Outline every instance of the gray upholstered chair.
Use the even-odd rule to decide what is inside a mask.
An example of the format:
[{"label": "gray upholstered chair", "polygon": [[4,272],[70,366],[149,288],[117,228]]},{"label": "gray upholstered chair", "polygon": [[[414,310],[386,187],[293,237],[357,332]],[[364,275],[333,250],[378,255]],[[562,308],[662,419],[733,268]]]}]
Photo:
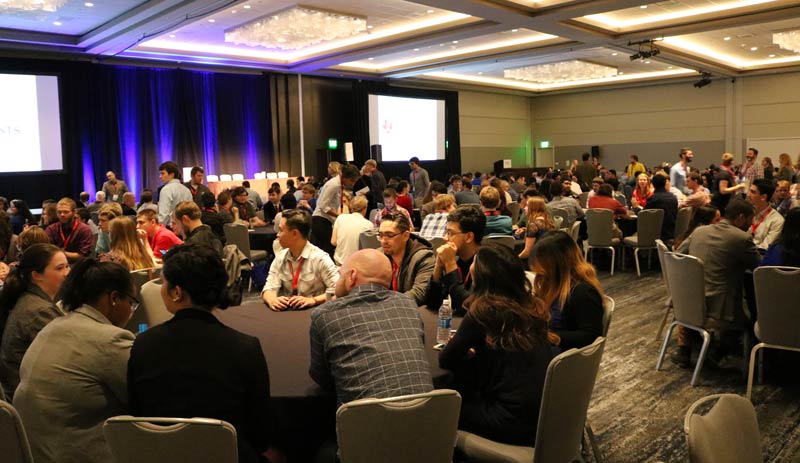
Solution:
[{"label": "gray upholstered chair", "polygon": [[693,209],[690,207],[684,207],[679,209],[676,218],[675,226],[674,237],[677,238],[684,234],[688,230],[690,223]]},{"label": "gray upholstered chair", "polygon": [[566,228],[571,227],[572,223],[569,220],[568,214],[566,210],[561,208],[551,208],[551,214],[553,218],[560,217],[562,218],[562,227]]},{"label": "gray upholstered chair", "polygon": [[659,239],[655,241],[656,243],[659,262],[662,273],[662,279],[666,288],[667,296],[664,308],[664,315],[656,335],[656,341],[660,340],[670,314],[672,311],[672,301],[664,256],[669,250],[662,240]]},{"label": "gray upholstered chair", "polygon": [[572,239],[577,243],[578,241],[580,230],[580,226],[581,222],[579,221],[575,221],[572,225],[568,231]]},{"label": "gray upholstered chair", "polygon": [[359,238],[359,250],[366,249],[381,249],[381,244],[378,235],[379,230],[376,228],[372,228],[374,229],[366,230],[360,233]]},{"label": "gray upholstered chair", "polygon": [[[637,234],[623,238],[623,255],[622,260],[624,266],[624,253],[625,247],[630,247],[634,248],[634,252],[637,276],[641,276],[639,257],[639,250],[646,250],[651,251],[657,249],[655,241],[660,238],[662,225],[664,216],[664,210],[660,209],[647,209],[639,212],[637,222]],[[650,266],[650,253],[648,253],[648,266]]]},{"label": "gray upholstered chair", "polygon": [[613,211],[606,209],[588,209],[585,214],[587,225],[588,239],[585,246],[585,258],[588,258],[591,249],[609,249],[611,252],[611,267],[610,272],[613,276],[614,270],[616,248],[621,243],[618,238],[613,237]]},{"label": "gray upholstered chair", "polygon": [[224,224],[223,229],[227,244],[235,244],[244,255],[249,259],[252,264],[266,260],[268,256],[267,250],[251,250],[250,245],[250,240],[248,230],[246,226],[239,224],[230,223]]},{"label": "gray upholstered chair", "polygon": [[800,351],[800,320],[796,314],[797,304],[800,299],[800,268],[767,266],[757,268],[753,274],[755,288],[756,304],[758,308],[758,319],[755,325],[755,333],[760,342],[753,347],[750,356],[747,390],[747,399],[751,398],[756,355],[760,354],[759,363],[763,368],[763,353],[761,349],[768,348],[795,351]]},{"label": "gray upholstered chair", "polygon": [[613,197],[621,204],[626,207],[628,206],[628,202],[626,197],[624,193],[618,193]]},{"label": "gray upholstered chair", "polygon": [[162,281],[159,279],[146,282],[141,288],[140,295],[141,306],[135,311],[125,327],[127,329],[135,334],[143,331],[140,327],[144,324],[142,328],[147,329],[167,321],[173,317],[173,314],[168,311],[161,296],[161,291]]},{"label": "gray upholstered chair", "polygon": [[553,218],[554,226],[554,230],[558,230],[562,229],[562,225],[564,220],[564,218],[560,216],[554,216]]},{"label": "gray upholstered chair", "polygon": [[341,463],[369,463],[418,462],[443,463],[452,461],[461,403],[461,398],[457,391],[442,389],[426,393],[382,399],[361,399],[346,403],[339,407],[336,414],[337,439]]},{"label": "gray upholstered chair", "polygon": [[[763,463],[763,457],[757,417],[752,402],[736,394],[717,394],[702,398],[691,405],[687,412],[684,424],[689,454],[690,463]],[[706,415],[696,414],[697,409],[714,400],[718,400]]]},{"label": "gray upholstered chair", "polygon": [[142,462],[155,463],[194,462],[238,463],[238,453],[236,431],[232,425],[222,420],[199,418],[158,418],[123,416],[116,416],[106,420],[103,430],[107,442],[116,463],[138,463]]},{"label": "gray upholstered chair", "polygon": [[507,208],[511,214],[512,223],[515,224],[518,222],[521,210],[521,206],[518,202],[514,201],[507,204]]},{"label": "gray upholstered chair", "polygon": [[515,248],[516,241],[513,236],[503,235],[490,235],[483,238],[483,244],[500,244],[507,247],[513,251]]},{"label": "gray upholstered chair", "polygon": [[[610,325],[615,307],[615,303],[614,299],[608,296],[603,296],[603,317],[602,321],[603,325],[603,337],[607,338]],[[602,455],[597,444],[592,426],[587,420],[585,427],[586,436],[588,437],[588,443],[584,441],[584,449],[591,447],[593,454],[595,463],[603,463]]]},{"label": "gray upholstered chair", "polygon": [[[4,463],[34,463],[26,433],[19,416],[14,408],[10,403],[0,400],[0,457]],[[2,392],[2,388],[0,388],[0,395]]]},{"label": "gray upholstered chair", "polygon": [[443,245],[447,242],[444,238],[436,237],[427,240],[431,243],[431,247],[434,251],[439,247]]},{"label": "gray upholstered chair", "polygon": [[519,446],[499,443],[465,431],[458,431],[457,446],[470,461],[491,463],[502,462],[514,463],[549,462],[569,462],[579,455],[583,436],[586,415],[602,357],[605,343],[605,337],[598,337],[593,344],[580,349],[571,349],[555,357],[549,364],[545,379],[534,447]]},{"label": "gray upholstered chair", "polygon": [[579,195],[578,202],[579,200],[579,205],[583,208],[587,208],[588,206],[588,200],[589,192],[583,192]]},{"label": "gray upholstered chair", "polygon": [[736,328],[742,328],[727,322],[708,318],[705,300],[705,286],[703,262],[695,257],[668,251],[664,256],[673,304],[674,320],[669,326],[662,345],[655,370],[660,369],[673,328],[679,325],[691,330],[697,331],[703,338],[703,342],[694,372],[690,384],[694,386],[704,363],[709,345],[711,340],[710,329],[717,329],[722,330]]}]

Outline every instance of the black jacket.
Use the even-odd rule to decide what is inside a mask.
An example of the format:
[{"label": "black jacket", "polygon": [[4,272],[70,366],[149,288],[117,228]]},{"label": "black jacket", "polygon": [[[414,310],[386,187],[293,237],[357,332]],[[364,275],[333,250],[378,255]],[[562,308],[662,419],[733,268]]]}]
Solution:
[{"label": "black jacket", "polygon": [[664,218],[662,224],[661,239],[665,241],[674,239],[674,233],[678,207],[678,202],[676,197],[670,192],[663,189],[656,189],[654,193],[647,201],[645,209],[660,209],[664,210]]}]

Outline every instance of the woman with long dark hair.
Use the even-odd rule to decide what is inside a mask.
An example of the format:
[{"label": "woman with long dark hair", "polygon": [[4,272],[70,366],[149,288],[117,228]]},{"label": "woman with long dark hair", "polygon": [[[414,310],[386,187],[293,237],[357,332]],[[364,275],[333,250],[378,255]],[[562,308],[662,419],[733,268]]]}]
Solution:
[{"label": "woman with long dark hair", "polygon": [[800,267],[800,208],[792,208],[786,216],[781,233],[778,238],[768,249],[762,261],[761,265],[768,266],[785,266]]},{"label": "woman with long dark hair", "polygon": [[550,329],[558,335],[560,339],[556,345],[563,351],[573,348],[582,348],[592,343],[603,332],[603,291],[597,278],[594,267],[584,260],[583,254],[569,234],[562,231],[553,231],[537,242],[531,256],[531,270],[536,276],[534,283],[534,293],[539,296],[550,310]]},{"label": "woman with long dark hair", "polygon": [[64,251],[50,244],[35,244],[25,250],[21,256],[19,262],[6,278],[0,300],[0,331],[2,335],[0,342],[0,382],[3,386],[7,397],[12,398],[19,381],[19,369],[23,356],[38,333],[49,323],[63,314],[55,304],[55,299],[70,270]]},{"label": "woman with long dark hair", "polygon": [[129,271],[118,264],[100,262],[93,258],[83,258],[75,264],[63,287],[63,306],[68,313],[47,325],[34,339],[23,359],[20,371],[20,383],[13,402],[23,420],[29,438],[34,459],[38,463],[105,463],[113,460],[105,440],[102,429],[106,418],[128,413],[126,379],[127,364],[134,335],[124,328],[139,302],[132,296],[134,290]]},{"label": "woman with long dark hair", "polygon": [[10,222],[12,227],[13,233],[18,235],[21,234],[24,229],[25,225],[31,225],[35,224],[35,220],[26,202],[20,199],[15,199],[11,201],[11,207],[10,211],[11,215]]},{"label": "woman with long dark hair", "polygon": [[10,222],[10,218],[9,214],[2,210],[0,210],[0,262],[9,260],[9,255],[11,250],[10,247],[13,234],[14,234]]},{"label": "woman with long dark hair", "polygon": [[204,417],[224,420],[234,425],[237,431],[240,463],[263,461],[261,455],[270,445],[269,378],[267,365],[259,340],[222,325],[211,312],[213,308],[226,309],[231,301],[227,288],[227,275],[223,263],[214,250],[205,245],[184,244],[172,247],[163,260],[161,295],[168,311],[175,314],[173,318],[138,335],[134,344],[128,368],[128,387],[132,414],[138,416]]},{"label": "woman with long dark hair", "polygon": [[439,361],[441,367],[455,372],[456,388],[462,394],[462,406],[459,422],[460,428],[497,441],[510,444],[533,446],[545,374],[553,354],[548,340],[556,343],[557,337],[548,332],[547,323],[548,313],[543,302],[533,294],[523,265],[514,252],[504,246],[486,245],[478,250],[470,270],[473,283],[472,294],[465,302],[468,311],[455,335],[440,354]]}]

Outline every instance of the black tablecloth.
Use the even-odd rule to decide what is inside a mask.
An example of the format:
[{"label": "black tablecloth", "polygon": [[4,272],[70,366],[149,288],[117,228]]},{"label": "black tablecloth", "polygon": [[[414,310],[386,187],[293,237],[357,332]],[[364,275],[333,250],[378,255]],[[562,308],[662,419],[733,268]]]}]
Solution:
[{"label": "black tablecloth", "polygon": [[272,250],[272,243],[277,237],[277,233],[275,230],[273,225],[269,225],[262,227],[258,227],[249,230],[249,240],[251,249],[258,250],[264,250],[271,254]]}]

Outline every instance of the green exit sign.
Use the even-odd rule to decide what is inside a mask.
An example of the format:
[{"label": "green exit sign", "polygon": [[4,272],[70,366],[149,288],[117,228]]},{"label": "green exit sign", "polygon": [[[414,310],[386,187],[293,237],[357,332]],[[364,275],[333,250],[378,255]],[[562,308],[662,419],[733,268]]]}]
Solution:
[{"label": "green exit sign", "polygon": [[328,141],[328,149],[337,149],[338,147],[338,140],[334,138],[329,138]]},{"label": "green exit sign", "polygon": [[551,147],[551,145],[550,141],[545,140],[541,140],[539,144],[541,149],[546,149]]}]

